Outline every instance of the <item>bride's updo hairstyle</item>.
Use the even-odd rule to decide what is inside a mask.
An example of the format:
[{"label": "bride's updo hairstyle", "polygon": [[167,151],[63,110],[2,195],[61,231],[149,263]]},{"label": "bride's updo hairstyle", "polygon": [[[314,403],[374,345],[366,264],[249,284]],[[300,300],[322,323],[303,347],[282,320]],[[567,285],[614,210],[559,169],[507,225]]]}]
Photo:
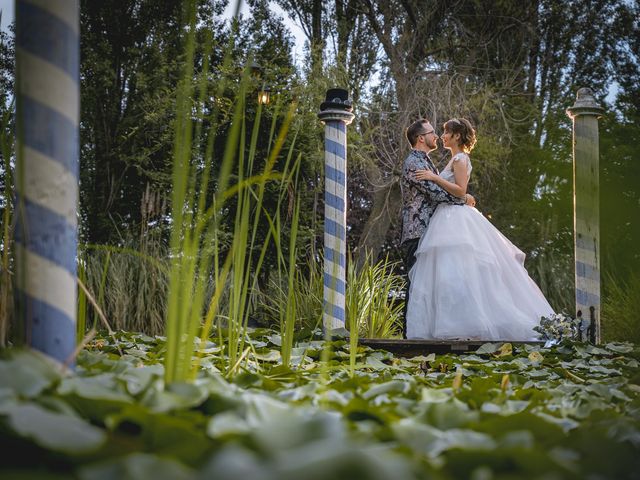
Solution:
[{"label": "bride's updo hairstyle", "polygon": [[451,135],[460,134],[460,145],[465,153],[470,153],[476,143],[476,132],[469,121],[463,118],[454,118],[444,123],[444,131],[453,134]]}]

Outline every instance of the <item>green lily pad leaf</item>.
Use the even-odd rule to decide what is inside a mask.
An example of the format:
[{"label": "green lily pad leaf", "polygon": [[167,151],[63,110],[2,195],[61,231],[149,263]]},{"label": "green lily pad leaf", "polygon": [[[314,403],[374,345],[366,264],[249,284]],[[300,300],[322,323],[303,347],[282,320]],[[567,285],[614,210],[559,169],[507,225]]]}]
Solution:
[{"label": "green lily pad leaf", "polygon": [[366,365],[375,369],[376,370],[383,370],[391,368],[391,366],[384,363],[377,358],[370,356],[368,356],[365,361]]},{"label": "green lily pad leaf", "polygon": [[452,398],[451,390],[447,389],[438,389],[426,387],[422,389],[421,401],[428,403],[438,403],[445,402]]},{"label": "green lily pad leaf", "polygon": [[10,389],[18,396],[29,398],[34,398],[51,386],[61,378],[61,364],[41,353],[35,350],[23,349],[18,349],[12,351],[8,359],[0,361],[0,385]]},{"label": "green lily pad leaf", "polygon": [[330,330],[329,334],[331,337],[338,338],[345,338],[349,337],[350,333],[346,328],[342,327]]},{"label": "green lily pad leaf", "polygon": [[370,399],[382,394],[393,392],[405,393],[410,390],[410,386],[408,382],[399,380],[393,380],[391,381],[375,385],[368,390],[363,394],[363,398]]},{"label": "green lily pad leaf", "polygon": [[586,348],[586,352],[592,355],[610,355],[610,352],[606,349],[594,346],[595,345],[587,345]]},{"label": "green lily pad leaf", "polygon": [[564,417],[558,417],[551,415],[545,413],[540,411],[535,411],[535,415],[544,420],[548,422],[556,425],[562,428],[565,433],[579,426],[579,423],[571,419]]},{"label": "green lily pad leaf", "polygon": [[628,353],[633,351],[633,345],[628,343],[609,343],[605,345],[605,349],[618,353]]},{"label": "green lily pad leaf", "polygon": [[427,456],[431,458],[435,458],[445,451],[454,448],[480,450],[489,450],[495,448],[496,443],[489,435],[471,430],[459,429],[452,429],[444,431],[440,430],[429,425],[419,424],[415,420],[404,418],[392,425],[393,432],[400,441],[419,453]]},{"label": "green lily pad leaf", "polygon": [[58,393],[63,396],[74,394],[82,398],[94,400],[105,400],[124,403],[131,403],[131,398],[119,389],[114,374],[101,374],[91,377],[72,377],[64,379],[58,387]]},{"label": "green lily pad leaf", "polygon": [[495,353],[496,357],[502,357],[509,356],[513,355],[513,347],[511,343],[503,343]]},{"label": "green lily pad leaf", "polygon": [[529,353],[528,358],[531,362],[531,363],[535,365],[539,365],[544,359],[544,357],[537,351],[533,351]]},{"label": "green lily pad leaf", "polygon": [[188,409],[199,406],[208,398],[209,394],[204,387],[197,385],[185,383],[172,383],[163,390],[156,390],[152,389],[148,390],[142,399],[140,404],[148,406],[153,411],[158,413],[171,411],[179,409]]},{"label": "green lily pad leaf", "polygon": [[260,353],[256,353],[251,356],[256,359],[261,361],[270,362],[279,362],[281,359],[281,354],[279,350],[271,349],[266,352]]},{"label": "green lily pad leaf", "polygon": [[306,384],[298,387],[288,389],[284,389],[279,391],[277,395],[281,399],[285,401],[296,402],[304,399],[311,398],[315,395],[318,390],[319,385],[314,382],[310,382]]},{"label": "green lily pad leaf", "polygon": [[502,404],[498,404],[491,402],[486,402],[482,404],[481,411],[487,413],[493,413],[505,416],[507,416],[522,412],[530,405],[530,401],[508,400]]},{"label": "green lily pad leaf", "polygon": [[499,441],[499,447],[506,448],[521,447],[527,449],[532,449],[535,443],[535,439],[533,435],[530,431],[526,430],[517,430],[506,433]]},{"label": "green lily pad leaf", "polygon": [[608,376],[615,375],[621,375],[623,374],[619,371],[620,370],[607,368],[600,365],[591,365],[587,367],[591,373],[596,373]]},{"label": "green lily pad leaf", "polygon": [[133,396],[137,395],[149,387],[153,379],[160,379],[164,374],[164,369],[162,364],[155,364],[136,368],[128,368],[124,373],[119,375],[118,378],[120,378],[125,382],[127,390]]},{"label": "green lily pad leaf", "polygon": [[230,435],[242,435],[247,434],[253,430],[242,417],[235,412],[222,412],[212,417],[207,425],[207,435],[213,438],[218,438]]},{"label": "green lily pad leaf", "polygon": [[290,406],[286,403],[273,398],[267,395],[247,392],[242,396],[242,400],[246,408],[246,421],[250,426],[255,427],[262,425],[265,421],[279,419],[284,422],[286,418],[290,418],[292,412]]},{"label": "green lily pad leaf", "polygon": [[410,361],[415,363],[428,362],[432,362],[434,361],[436,357],[435,353],[430,353],[429,355],[425,356],[421,355],[412,357]]},{"label": "green lily pad leaf", "polygon": [[475,352],[477,355],[484,354],[492,354],[498,351],[500,347],[503,344],[497,343],[485,343],[480,346]]},{"label": "green lily pad leaf", "polygon": [[598,383],[593,384],[589,385],[585,388],[586,391],[591,392],[601,397],[607,401],[610,401],[612,397],[612,393],[610,387],[606,385]]},{"label": "green lily pad leaf", "polygon": [[471,355],[463,355],[459,357],[460,360],[464,362],[470,362],[485,363],[489,361],[488,359],[479,356],[474,354],[469,354]]},{"label": "green lily pad leaf", "polygon": [[340,392],[334,389],[329,389],[323,392],[324,399],[328,402],[332,402],[342,406],[346,406],[351,400],[355,396],[351,391],[345,392]]},{"label": "green lily pad leaf", "polygon": [[445,402],[435,403],[420,403],[419,408],[420,412],[414,417],[422,422],[433,426],[441,430],[466,427],[479,419],[479,412],[474,410],[470,410],[467,404],[455,398],[452,398]]},{"label": "green lily pad leaf", "polygon": [[54,451],[75,454],[81,454],[96,450],[105,442],[106,436],[104,431],[74,416],[51,412],[33,404],[21,404],[9,407],[6,411],[8,426],[19,435],[30,439],[42,447]]},{"label": "green lily pad leaf", "polygon": [[85,466],[79,469],[79,478],[82,480],[110,480],[114,479],[123,480],[137,480],[142,479],[165,480],[186,480],[193,479],[195,472],[177,461],[153,455],[140,453],[134,453],[125,457],[110,461]]}]

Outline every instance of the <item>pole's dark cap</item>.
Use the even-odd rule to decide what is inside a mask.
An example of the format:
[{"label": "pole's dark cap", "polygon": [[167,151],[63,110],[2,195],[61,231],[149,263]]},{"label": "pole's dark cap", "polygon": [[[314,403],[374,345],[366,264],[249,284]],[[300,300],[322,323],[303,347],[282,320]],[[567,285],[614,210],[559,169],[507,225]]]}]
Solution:
[{"label": "pole's dark cap", "polygon": [[327,90],[325,101],[319,106],[321,111],[332,109],[336,109],[348,111],[352,111],[352,101],[348,97],[348,91],[344,89],[336,88]]}]

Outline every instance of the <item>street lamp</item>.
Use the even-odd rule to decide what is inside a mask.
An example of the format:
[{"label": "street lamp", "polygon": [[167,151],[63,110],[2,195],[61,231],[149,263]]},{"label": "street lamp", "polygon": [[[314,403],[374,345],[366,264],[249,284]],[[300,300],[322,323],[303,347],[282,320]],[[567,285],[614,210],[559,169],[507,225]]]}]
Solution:
[{"label": "street lamp", "polygon": [[[267,105],[270,103],[271,89],[263,80],[261,89],[258,92],[257,100],[259,105]],[[260,81],[264,69],[254,60],[250,66],[251,74],[259,81]]]},{"label": "street lamp", "polygon": [[258,103],[264,105],[268,105],[270,102],[270,95],[271,91],[269,87],[263,84],[262,88],[258,93]]}]

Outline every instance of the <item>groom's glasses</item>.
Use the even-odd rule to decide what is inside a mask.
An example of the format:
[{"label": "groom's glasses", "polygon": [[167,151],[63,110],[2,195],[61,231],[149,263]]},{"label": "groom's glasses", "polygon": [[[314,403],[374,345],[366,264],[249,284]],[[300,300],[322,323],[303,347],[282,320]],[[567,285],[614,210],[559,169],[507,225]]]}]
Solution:
[{"label": "groom's glasses", "polygon": [[433,130],[429,130],[431,131],[423,132],[422,132],[417,135],[425,135],[425,136],[436,132]]}]

